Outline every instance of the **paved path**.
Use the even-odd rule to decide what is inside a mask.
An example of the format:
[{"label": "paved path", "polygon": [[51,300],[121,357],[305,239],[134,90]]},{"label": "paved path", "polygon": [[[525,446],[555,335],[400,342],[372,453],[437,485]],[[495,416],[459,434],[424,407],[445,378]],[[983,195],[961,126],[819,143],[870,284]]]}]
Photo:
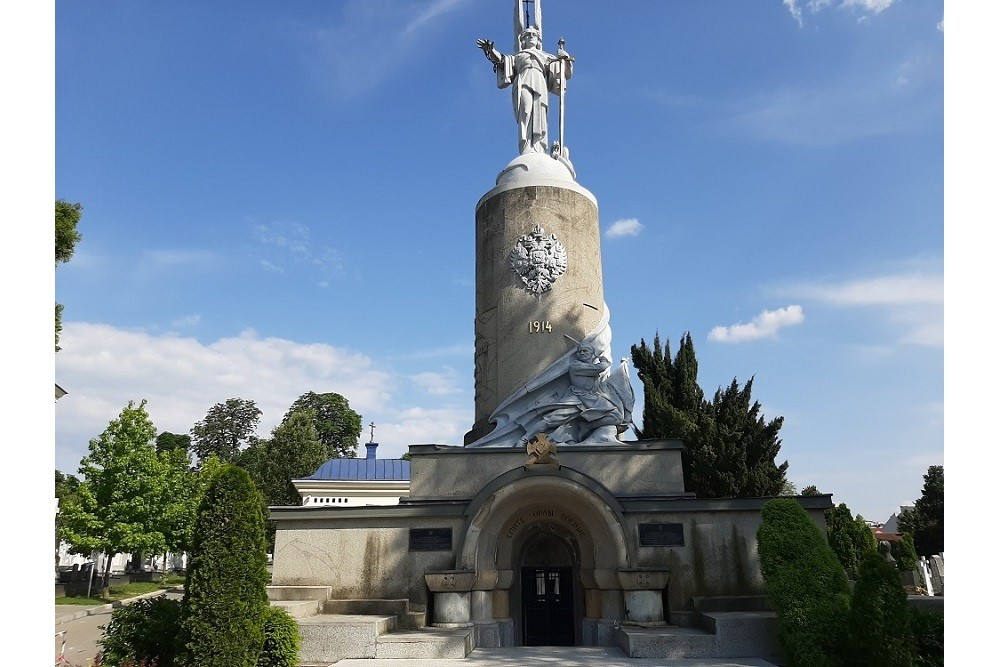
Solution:
[{"label": "paved path", "polygon": [[[524,667],[537,665],[543,667],[774,667],[773,663],[755,658],[731,659],[668,659],[660,658],[638,659],[628,658],[620,649],[587,647],[518,647],[495,649],[476,649],[465,659],[346,659],[335,663],[336,667]],[[110,620],[111,605],[88,607],[55,605],[55,632],[66,632],[65,656],[72,667],[88,667],[101,648],[97,643],[103,634],[100,628]],[[57,635],[55,639],[55,655],[59,654],[62,644],[62,637]],[[170,592],[168,596],[180,598],[181,594]]]},{"label": "paved path", "polygon": [[[65,640],[65,649],[64,656],[72,667],[88,667],[101,649],[97,642],[103,635],[102,627],[110,621],[112,608],[111,604],[93,606],[55,605],[54,650],[54,657],[58,656]],[[126,603],[145,597],[163,595],[162,590],[153,593],[129,599]],[[182,595],[176,592],[165,592],[169,597],[180,599]]]},{"label": "paved path", "polygon": [[738,659],[666,659],[660,658],[638,659],[629,658],[618,648],[566,647],[518,647],[497,649],[476,649],[465,659],[346,659],[335,663],[336,667],[524,667],[528,666],[569,667],[774,667],[773,663],[754,658]]}]

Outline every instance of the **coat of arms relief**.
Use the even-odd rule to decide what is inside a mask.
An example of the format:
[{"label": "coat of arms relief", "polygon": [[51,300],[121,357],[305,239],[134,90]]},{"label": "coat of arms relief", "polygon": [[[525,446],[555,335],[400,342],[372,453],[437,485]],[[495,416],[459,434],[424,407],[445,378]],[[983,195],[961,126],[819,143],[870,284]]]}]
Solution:
[{"label": "coat of arms relief", "polygon": [[568,263],[566,249],[557,239],[555,235],[544,235],[544,229],[536,224],[530,233],[521,236],[509,257],[509,262],[512,269],[520,278],[529,292],[539,294],[550,290],[555,280],[566,271]]}]

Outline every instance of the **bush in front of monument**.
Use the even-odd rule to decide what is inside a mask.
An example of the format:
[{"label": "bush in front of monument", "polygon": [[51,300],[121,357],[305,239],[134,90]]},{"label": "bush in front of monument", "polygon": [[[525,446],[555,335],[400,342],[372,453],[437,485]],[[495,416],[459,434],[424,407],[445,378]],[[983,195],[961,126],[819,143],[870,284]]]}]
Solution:
[{"label": "bush in front of monument", "polygon": [[99,643],[102,648],[97,664],[101,667],[127,667],[140,664],[154,664],[158,667],[171,667],[174,663],[176,644],[181,615],[181,603],[177,600],[158,597],[142,599],[115,609]]},{"label": "bush in front of monument", "polygon": [[912,667],[914,647],[909,618],[907,598],[895,566],[880,553],[876,551],[866,554],[859,568],[859,575],[852,594],[849,625],[851,664],[864,665],[878,665],[882,667]]},{"label": "bush in front of monument", "polygon": [[265,615],[264,633],[265,637],[257,667],[297,667],[301,643],[301,639],[297,623],[286,610],[276,607],[269,607]]},{"label": "bush in front of monument", "polygon": [[215,477],[205,491],[198,513],[185,587],[177,661],[182,667],[256,667],[264,642],[265,617],[268,609],[265,521],[262,498],[246,471],[227,464]]},{"label": "bush in front of monument", "polygon": [[820,667],[847,664],[844,653],[848,636],[847,622],[850,605],[850,592],[845,572],[821,531],[796,500],[779,498],[768,501],[762,509],[762,521],[757,533],[759,556],[768,595],[776,613],[778,625],[778,637],[790,667]]},{"label": "bush in front of monument", "polygon": [[909,624],[913,635],[915,648],[914,663],[915,667],[944,667],[944,613],[939,611],[923,610],[912,605],[909,609]]}]

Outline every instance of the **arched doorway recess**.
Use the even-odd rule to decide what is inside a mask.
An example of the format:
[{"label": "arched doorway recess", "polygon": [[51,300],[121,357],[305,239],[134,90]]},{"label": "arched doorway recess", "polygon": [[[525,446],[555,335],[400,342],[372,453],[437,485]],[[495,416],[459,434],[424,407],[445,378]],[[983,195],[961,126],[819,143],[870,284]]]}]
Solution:
[{"label": "arched doorway recess", "polygon": [[[616,571],[633,566],[634,558],[622,529],[622,511],[616,500],[598,483],[573,469],[553,467],[543,469],[519,468],[497,478],[470,505],[471,522],[459,548],[458,569],[475,571],[480,599],[489,594],[490,617],[476,620],[509,623],[514,644],[528,643],[528,636],[541,635],[545,643],[567,642],[566,618],[572,618],[572,644],[592,645],[598,643],[598,636],[608,636],[597,626],[608,626],[622,617],[622,594]],[[548,629],[530,627],[532,614],[527,608],[533,603],[545,603],[544,597],[562,609],[536,609],[541,616],[555,618],[553,639],[545,640]],[[559,595],[552,594],[558,585]]]}]

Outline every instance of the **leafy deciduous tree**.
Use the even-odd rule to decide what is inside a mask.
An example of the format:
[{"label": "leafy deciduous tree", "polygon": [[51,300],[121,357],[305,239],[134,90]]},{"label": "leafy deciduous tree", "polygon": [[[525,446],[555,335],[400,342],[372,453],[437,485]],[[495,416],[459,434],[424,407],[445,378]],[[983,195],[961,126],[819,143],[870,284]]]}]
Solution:
[{"label": "leafy deciduous tree", "polygon": [[234,462],[241,451],[255,440],[255,432],[262,414],[252,399],[230,398],[224,402],[215,404],[208,412],[203,420],[197,422],[191,430],[191,435],[193,439],[192,448],[199,460],[215,455],[223,462]]},{"label": "leafy deciduous tree", "polygon": [[290,480],[311,475],[327,459],[327,453],[317,434],[314,424],[315,418],[311,409],[293,412],[273,430],[270,439],[260,440],[245,450],[238,463],[247,469],[268,505],[298,505],[301,498]]},{"label": "leafy deciduous tree", "polygon": [[164,431],[158,434],[156,440],[155,444],[157,452],[161,452],[174,449],[181,449],[186,452],[191,449],[191,439],[190,435],[173,433]]},{"label": "leafy deciduous tree", "polygon": [[295,400],[284,417],[283,422],[288,421],[294,413],[306,410],[312,410],[314,415],[314,423],[318,437],[325,449],[327,458],[346,457],[351,458],[356,456],[357,441],[361,433],[362,419],[360,415],[350,408],[348,400],[338,393],[323,393],[319,394],[309,391]]},{"label": "leafy deciduous tree", "polygon": [[[66,262],[72,258],[76,245],[82,238],[76,228],[82,214],[82,207],[80,203],[72,204],[59,198],[55,203],[55,264]],[[56,303],[55,308],[55,352],[60,351],[59,340],[62,329],[61,318],[63,310],[63,305]]]},{"label": "leafy deciduous tree", "polygon": [[60,536],[81,553],[100,551],[108,555],[104,576],[105,588],[112,556],[116,553],[159,553],[167,546],[161,529],[160,502],[164,495],[164,480],[163,467],[152,444],[157,431],[146,413],[144,400],[137,406],[130,402],[100,436],[90,441],[88,455],[82,459],[79,471],[84,479],[61,513]]}]

